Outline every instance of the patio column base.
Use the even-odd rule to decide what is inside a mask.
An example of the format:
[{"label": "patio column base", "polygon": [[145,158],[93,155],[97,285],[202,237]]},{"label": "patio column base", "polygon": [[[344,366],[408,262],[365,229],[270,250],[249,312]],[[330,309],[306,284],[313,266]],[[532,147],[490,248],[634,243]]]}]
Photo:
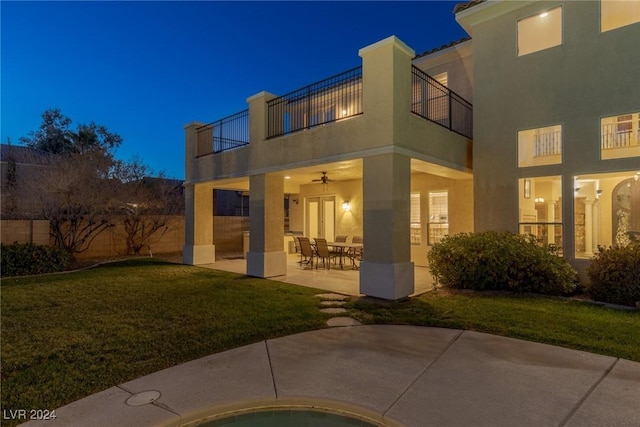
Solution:
[{"label": "patio column base", "polygon": [[286,252],[282,251],[270,252],[253,252],[249,251],[247,254],[247,275],[257,277],[265,278],[286,275],[287,269],[287,257]]},{"label": "patio column base", "polygon": [[215,262],[215,245],[184,245],[183,248],[183,263],[189,265],[195,265],[210,264]]},{"label": "patio column base", "polygon": [[414,293],[414,263],[410,262],[385,264],[362,261],[360,268],[360,292],[365,295],[389,300],[395,300],[406,297]]}]

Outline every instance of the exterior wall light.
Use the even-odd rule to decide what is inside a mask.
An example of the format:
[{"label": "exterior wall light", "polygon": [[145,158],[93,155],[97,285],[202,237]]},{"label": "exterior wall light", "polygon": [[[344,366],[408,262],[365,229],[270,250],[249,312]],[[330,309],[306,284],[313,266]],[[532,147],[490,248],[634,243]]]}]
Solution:
[{"label": "exterior wall light", "polygon": [[535,203],[544,203],[545,201],[543,197],[538,197],[534,199]]},{"label": "exterior wall light", "polygon": [[351,207],[350,206],[350,202],[348,201],[344,201],[342,204],[342,209],[346,212],[350,211]]}]

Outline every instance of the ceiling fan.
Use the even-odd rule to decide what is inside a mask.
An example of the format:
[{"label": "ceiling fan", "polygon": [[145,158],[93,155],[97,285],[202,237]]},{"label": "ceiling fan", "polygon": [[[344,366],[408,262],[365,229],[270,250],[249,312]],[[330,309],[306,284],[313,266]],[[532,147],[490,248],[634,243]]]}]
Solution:
[{"label": "ceiling fan", "polygon": [[320,182],[322,185],[322,189],[323,191],[327,191],[328,183],[332,181],[327,177],[326,172],[323,171],[321,176],[320,179],[315,179],[311,181],[314,182]]},{"label": "ceiling fan", "polygon": [[311,181],[314,182],[320,182],[323,184],[327,184],[332,181],[327,177],[326,172],[323,171],[321,176],[320,179],[315,179]]}]

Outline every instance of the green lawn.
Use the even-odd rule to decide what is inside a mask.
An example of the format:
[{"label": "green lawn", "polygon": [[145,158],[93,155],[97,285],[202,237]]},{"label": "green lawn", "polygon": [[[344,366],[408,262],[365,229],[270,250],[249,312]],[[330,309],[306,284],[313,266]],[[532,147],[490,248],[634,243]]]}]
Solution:
[{"label": "green lawn", "polygon": [[319,312],[320,302],[313,289],[239,275],[145,259],[122,262],[81,272],[28,278],[1,279],[1,295],[2,407],[6,409],[51,409],[140,376],[213,353],[266,339],[324,327],[328,317]]},{"label": "green lawn", "polygon": [[550,344],[633,360],[640,362],[640,310],[628,310],[608,308],[584,302],[540,296],[528,296],[504,294],[466,293],[438,290],[408,300],[396,302],[383,302],[365,298],[351,303],[352,315],[364,323],[377,324],[403,324],[432,326],[473,330]]},{"label": "green lawn", "polygon": [[[266,339],[324,327],[328,316],[319,313],[320,301],[313,297],[317,290],[266,280],[146,259],[117,263],[81,272],[26,278],[10,278],[1,280],[2,409],[35,408],[52,409],[115,385],[161,369],[217,352]],[[361,299],[349,303],[350,315],[366,323],[407,324],[469,329],[542,342],[640,361],[640,311],[613,310],[587,304],[549,298],[455,293],[435,291],[413,299],[392,303]]]}]

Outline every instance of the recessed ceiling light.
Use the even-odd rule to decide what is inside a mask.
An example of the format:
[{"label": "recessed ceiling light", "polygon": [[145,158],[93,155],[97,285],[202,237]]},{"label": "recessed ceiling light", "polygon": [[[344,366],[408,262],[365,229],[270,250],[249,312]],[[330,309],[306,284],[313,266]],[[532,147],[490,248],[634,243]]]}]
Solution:
[{"label": "recessed ceiling light", "polygon": [[287,179],[291,179],[291,177],[290,176],[286,176],[283,178]]},{"label": "recessed ceiling light", "polygon": [[544,12],[539,15],[541,17],[539,18],[544,18],[548,16],[549,14],[548,12]]}]

